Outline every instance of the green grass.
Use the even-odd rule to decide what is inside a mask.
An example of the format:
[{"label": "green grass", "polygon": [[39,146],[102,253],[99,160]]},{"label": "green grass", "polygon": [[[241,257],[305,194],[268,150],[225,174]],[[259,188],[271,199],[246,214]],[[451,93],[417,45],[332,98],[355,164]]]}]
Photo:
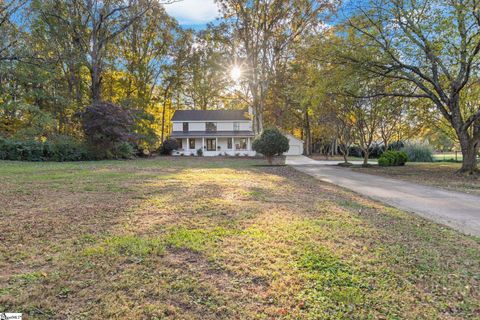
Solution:
[{"label": "green grass", "polygon": [[302,174],[288,167],[262,167],[263,160],[241,159],[209,159],[183,157],[128,161],[114,161],[75,163],[38,163],[0,162],[0,174],[3,184],[0,190],[0,289],[0,312],[23,312],[30,319],[68,318],[169,319],[476,319],[480,311],[480,240],[392,208],[387,207]]},{"label": "green grass", "polygon": [[453,152],[446,152],[444,153],[435,153],[433,156],[434,160],[436,161],[443,162],[441,161],[454,162],[462,162],[463,158],[463,156],[461,152],[456,153],[456,154]]}]

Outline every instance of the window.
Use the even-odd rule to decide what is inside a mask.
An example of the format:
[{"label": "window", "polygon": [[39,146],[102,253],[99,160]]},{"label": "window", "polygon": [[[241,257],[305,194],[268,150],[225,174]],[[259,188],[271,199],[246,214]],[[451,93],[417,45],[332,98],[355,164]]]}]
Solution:
[{"label": "window", "polygon": [[240,129],[240,123],[236,122],[234,123],[233,124],[233,130],[235,131],[239,131]]},{"label": "window", "polygon": [[209,132],[216,132],[217,130],[217,124],[213,122],[207,122],[206,125],[206,131]]},{"label": "window", "polygon": [[189,149],[195,149],[195,139],[190,139],[189,142]]},{"label": "window", "polygon": [[189,130],[189,123],[187,122],[183,122],[183,132],[188,132]]},{"label": "window", "polygon": [[227,149],[232,149],[233,142],[231,141],[234,139],[230,138],[227,138]]},{"label": "window", "polygon": [[247,139],[245,138],[240,138],[236,140],[236,142],[235,146],[236,150],[246,150],[247,148]]},{"label": "window", "polygon": [[183,139],[177,139],[178,150],[184,149],[183,148]]},{"label": "window", "polygon": [[216,151],[216,139],[206,139],[207,147],[207,151]]}]

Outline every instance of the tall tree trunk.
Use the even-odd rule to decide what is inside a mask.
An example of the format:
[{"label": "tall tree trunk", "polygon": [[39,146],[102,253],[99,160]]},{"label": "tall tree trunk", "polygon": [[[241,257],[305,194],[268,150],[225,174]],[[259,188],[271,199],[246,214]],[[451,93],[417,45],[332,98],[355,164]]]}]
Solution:
[{"label": "tall tree trunk", "polygon": [[342,152],[343,158],[345,163],[347,164],[348,162],[348,149],[344,149]]},{"label": "tall tree trunk", "polygon": [[471,174],[478,171],[476,158],[479,148],[480,138],[478,132],[480,129],[480,125],[478,121],[472,124],[470,128],[466,125],[461,114],[458,95],[450,103],[449,108],[452,112],[451,119],[448,119],[455,130],[459,140],[463,157],[461,170],[460,168],[459,173],[467,173]]},{"label": "tall tree trunk", "polygon": [[369,155],[368,148],[366,152],[364,149],[364,153],[363,166],[366,167],[368,166]]},{"label": "tall tree trunk", "polygon": [[163,107],[162,114],[161,132],[161,142],[162,144],[164,140],[165,126],[165,117],[166,113],[167,99],[166,95],[164,95]]},{"label": "tall tree trunk", "polygon": [[461,173],[467,173],[471,174],[478,171],[477,159],[477,155],[479,150],[479,141],[474,141],[469,137],[467,133],[463,133],[465,134],[460,135],[460,142],[463,159],[462,162],[462,166],[460,170]]},{"label": "tall tree trunk", "polygon": [[304,113],[304,129],[305,135],[304,133],[305,141],[305,146],[304,151],[306,156],[312,155],[311,154],[311,134],[310,121],[308,113],[308,112],[307,108]]},{"label": "tall tree trunk", "polygon": [[92,64],[91,77],[91,87],[92,103],[96,103],[101,101],[101,73],[100,68],[98,65],[94,64],[93,66]]},{"label": "tall tree trunk", "polygon": [[170,93],[170,88],[172,87],[172,83],[170,82],[165,89],[163,99],[162,121],[161,128],[161,143],[163,143],[165,136],[165,120],[168,97]]}]

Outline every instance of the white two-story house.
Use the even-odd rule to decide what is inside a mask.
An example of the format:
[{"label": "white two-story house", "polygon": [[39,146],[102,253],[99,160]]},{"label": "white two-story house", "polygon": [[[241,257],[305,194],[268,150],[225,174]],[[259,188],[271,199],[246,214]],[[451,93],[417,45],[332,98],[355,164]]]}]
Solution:
[{"label": "white two-story house", "polygon": [[255,154],[251,147],[254,136],[251,117],[247,112],[240,110],[179,110],[174,113],[172,119],[173,129],[170,137],[178,140],[178,150],[174,151],[173,155],[188,155],[197,154],[198,149],[203,150],[203,156],[210,156],[226,155],[239,156],[254,156]]}]

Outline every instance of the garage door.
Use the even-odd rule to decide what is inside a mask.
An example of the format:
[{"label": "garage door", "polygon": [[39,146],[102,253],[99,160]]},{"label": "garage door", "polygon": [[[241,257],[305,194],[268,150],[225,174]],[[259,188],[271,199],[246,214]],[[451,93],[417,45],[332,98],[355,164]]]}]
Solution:
[{"label": "garage door", "polygon": [[285,154],[288,155],[301,155],[302,153],[301,147],[297,145],[290,145],[289,151]]}]

